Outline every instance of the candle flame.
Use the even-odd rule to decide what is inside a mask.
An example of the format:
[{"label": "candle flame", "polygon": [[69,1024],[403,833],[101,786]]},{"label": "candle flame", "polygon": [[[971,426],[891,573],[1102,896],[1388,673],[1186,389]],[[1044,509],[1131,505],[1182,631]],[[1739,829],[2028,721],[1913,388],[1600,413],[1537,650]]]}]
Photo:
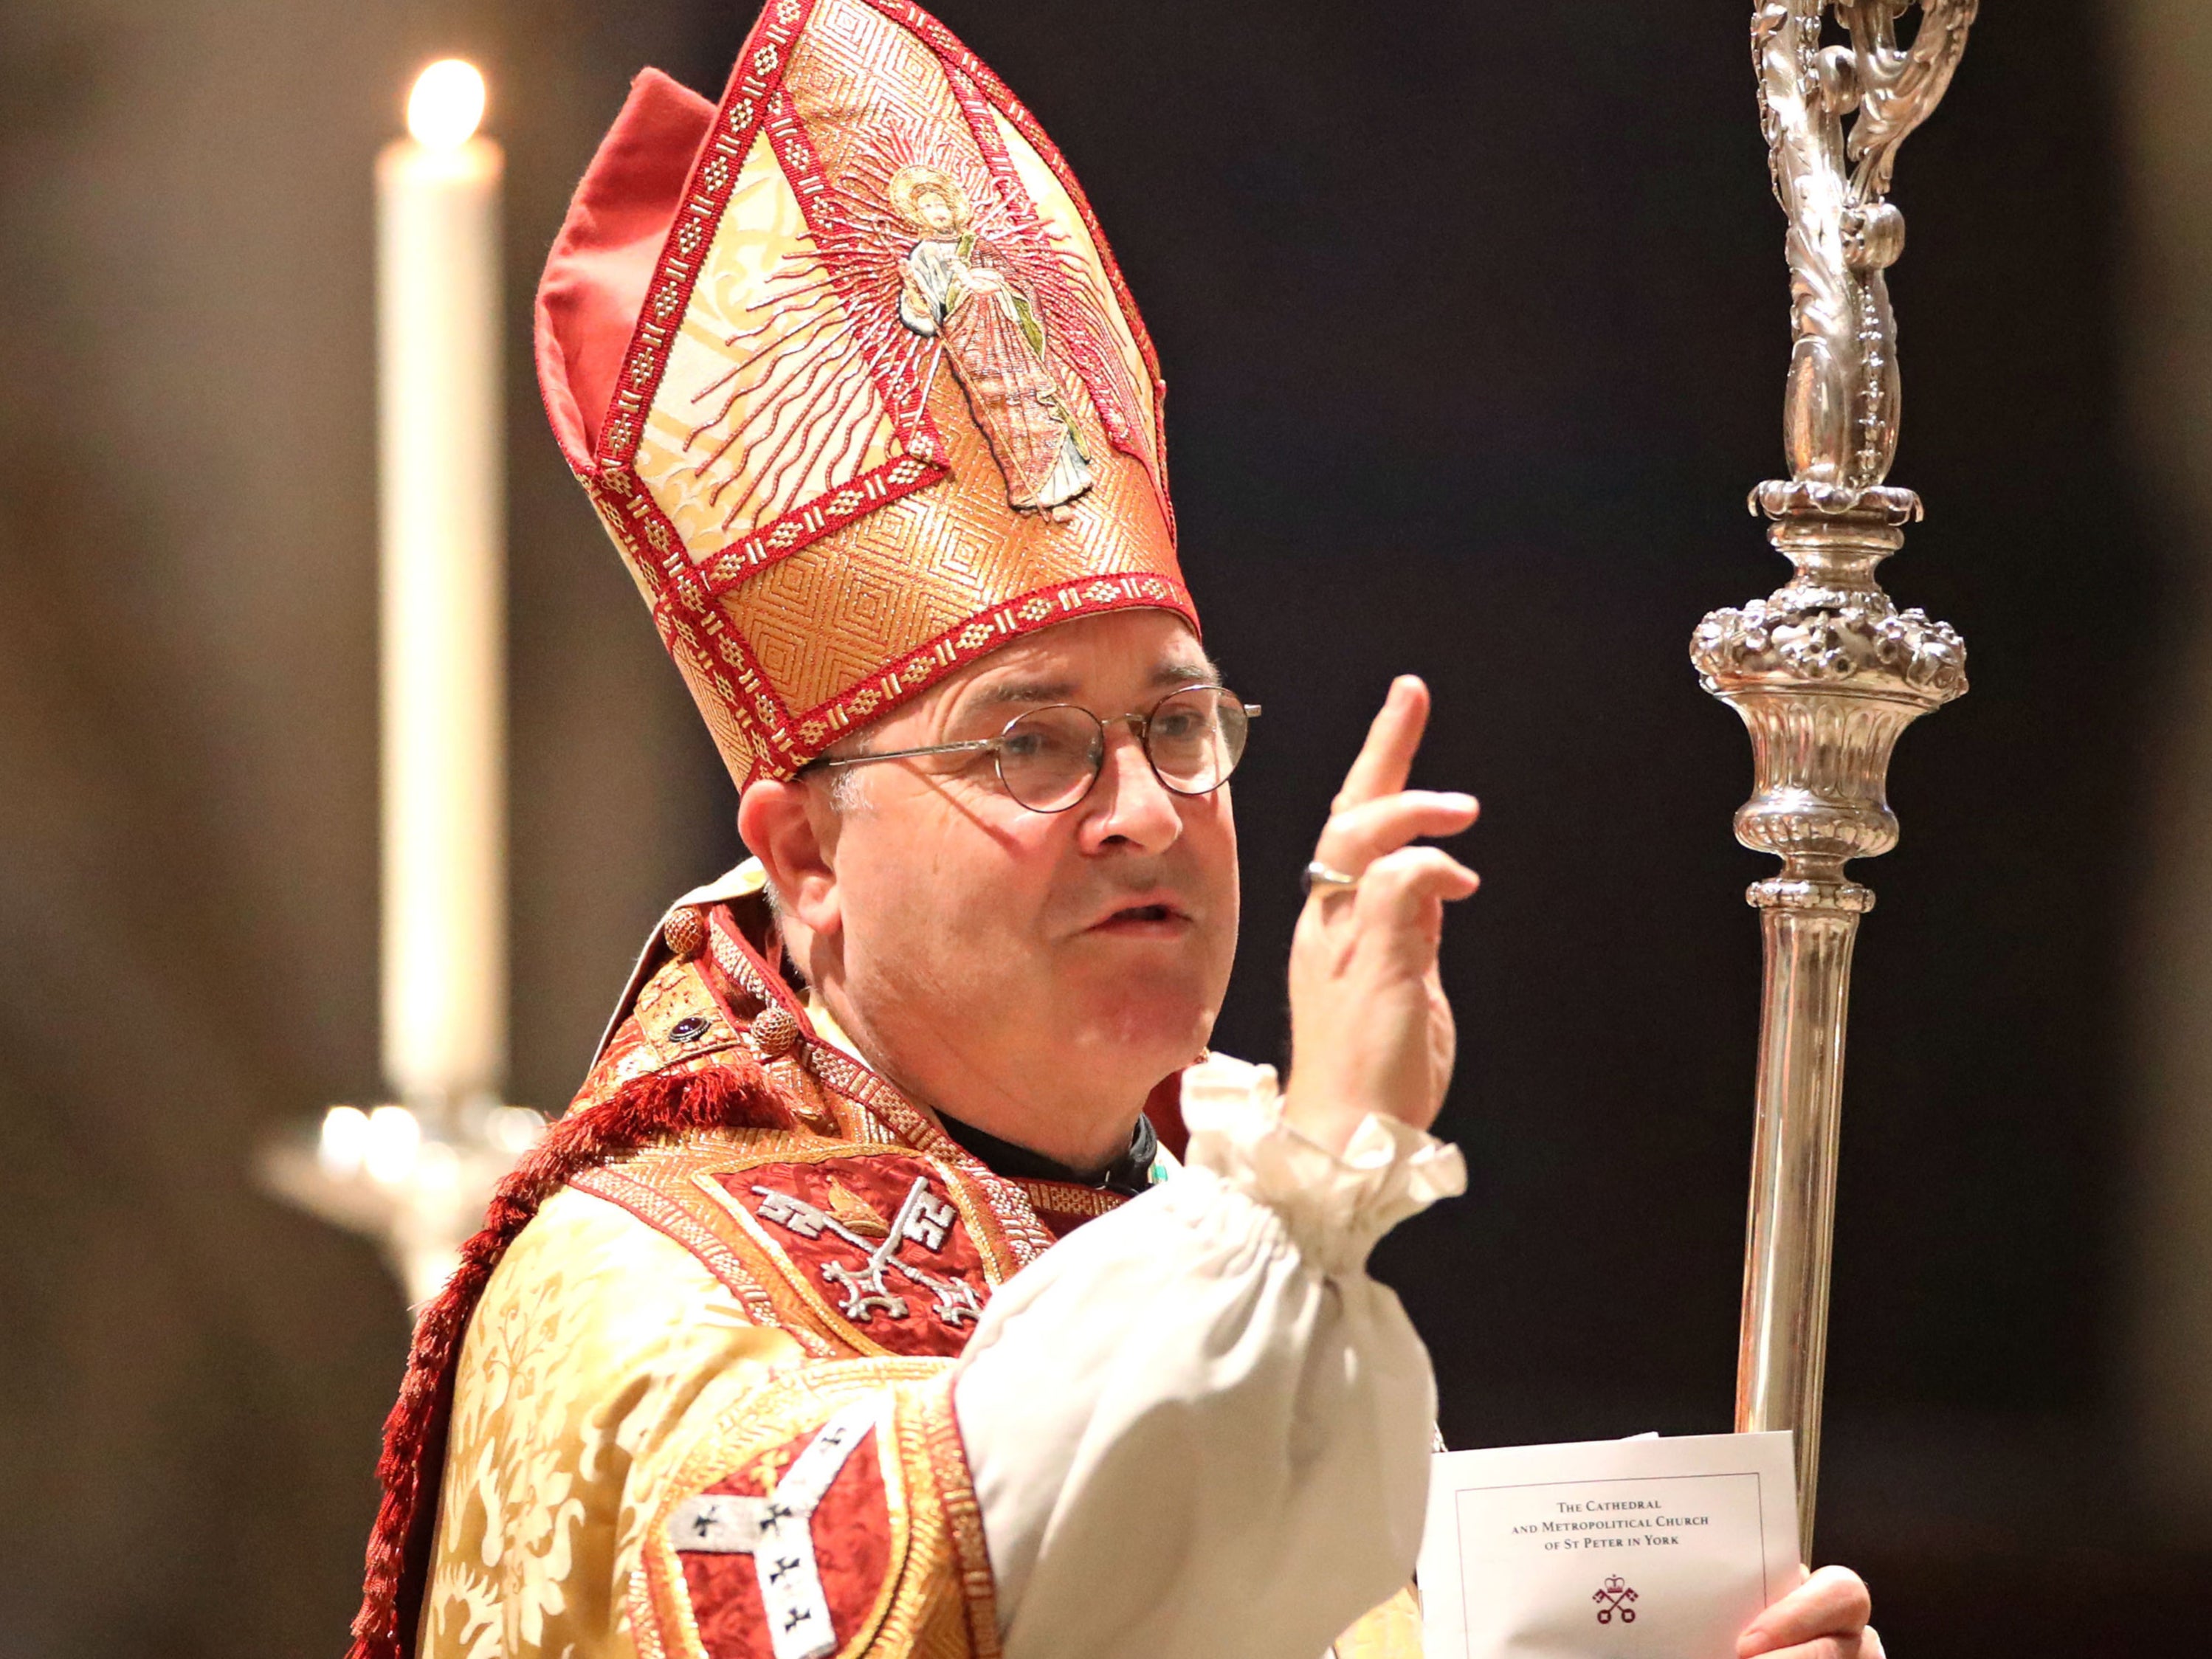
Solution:
[{"label": "candle flame", "polygon": [[434,149],[454,149],[465,143],[475,132],[485,112],[486,91],[483,76],[474,66],[463,60],[448,58],[426,67],[416,82],[408,102],[407,124],[415,140]]}]

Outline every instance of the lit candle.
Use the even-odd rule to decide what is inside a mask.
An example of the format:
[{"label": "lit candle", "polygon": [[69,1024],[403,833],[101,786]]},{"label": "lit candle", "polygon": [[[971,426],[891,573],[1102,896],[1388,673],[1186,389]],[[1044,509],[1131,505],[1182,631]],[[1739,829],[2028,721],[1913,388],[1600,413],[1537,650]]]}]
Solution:
[{"label": "lit candle", "polygon": [[506,959],[504,732],[504,521],[498,245],[501,149],[475,131],[484,111],[484,82],[470,64],[447,59],[422,71],[408,104],[409,137],[388,144],[377,162],[381,562],[383,1051],[387,1081],[409,1105],[437,1112],[501,1088],[506,1064]]}]

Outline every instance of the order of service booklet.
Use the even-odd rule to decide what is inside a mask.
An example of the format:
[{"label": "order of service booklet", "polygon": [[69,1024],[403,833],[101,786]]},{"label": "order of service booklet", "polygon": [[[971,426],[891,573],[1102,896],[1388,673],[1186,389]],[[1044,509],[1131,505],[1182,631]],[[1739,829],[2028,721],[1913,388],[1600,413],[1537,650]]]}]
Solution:
[{"label": "order of service booklet", "polygon": [[1419,1570],[1425,1659],[1732,1659],[1741,1627],[1797,1582],[1797,1525],[1790,1434],[1778,1432],[1621,1440],[1441,1453],[1432,1459],[1431,1495]]}]

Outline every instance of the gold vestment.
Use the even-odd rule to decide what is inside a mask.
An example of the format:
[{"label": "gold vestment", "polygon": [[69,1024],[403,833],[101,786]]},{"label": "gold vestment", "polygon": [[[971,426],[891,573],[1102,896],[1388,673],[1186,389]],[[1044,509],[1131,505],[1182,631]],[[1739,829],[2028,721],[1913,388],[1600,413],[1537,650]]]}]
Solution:
[{"label": "gold vestment", "polygon": [[[843,1411],[863,1407],[870,1431],[812,1510],[809,1537],[837,1655],[988,1659],[999,1648],[990,1563],[951,1403],[951,1365],[992,1289],[1066,1231],[1121,1201],[1091,1188],[999,1177],[949,1138],[936,1121],[822,1036],[756,945],[767,922],[757,896],[674,912],[666,932],[690,951],[659,947],[580,1097],[582,1110],[659,1073],[712,1067],[735,1049],[757,1060],[791,1111],[791,1127],[697,1131],[585,1171],[545,1201],[501,1258],[469,1322],[453,1387],[435,1530],[416,1638],[422,1659],[776,1659],[758,1577],[775,1565],[763,1554],[687,1551],[672,1524],[722,1498],[772,1498],[810,1442]],[[1403,1595],[1369,1615],[1337,1645],[1343,1659],[1413,1659],[1419,1623]],[[919,1276],[866,1285],[860,1243],[889,1244],[896,1224]]]}]

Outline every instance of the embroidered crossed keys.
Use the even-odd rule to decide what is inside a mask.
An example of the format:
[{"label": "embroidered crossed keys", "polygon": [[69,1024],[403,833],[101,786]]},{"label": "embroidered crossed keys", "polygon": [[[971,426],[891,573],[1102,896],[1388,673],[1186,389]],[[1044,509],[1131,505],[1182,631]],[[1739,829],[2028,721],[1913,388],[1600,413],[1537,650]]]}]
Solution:
[{"label": "embroidered crossed keys", "polygon": [[680,1552],[752,1555],[775,1659],[824,1659],[836,1650],[837,1642],[814,1550],[811,1521],[827,1491],[875,1421],[877,1406],[866,1401],[844,1408],[830,1419],[764,1497],[711,1492],[696,1496],[676,1506],[668,1525],[672,1544]]},{"label": "embroidered crossed keys", "polygon": [[917,1176],[880,1243],[849,1228],[835,1215],[792,1194],[756,1185],[750,1189],[762,1199],[757,1214],[810,1241],[828,1233],[866,1253],[866,1260],[856,1267],[832,1260],[820,1265],[823,1279],[846,1292],[840,1311],[856,1324],[866,1324],[878,1309],[894,1320],[908,1316],[908,1301],[890,1289],[888,1275],[893,1272],[933,1297],[930,1310],[947,1328],[976,1322],[983,1305],[965,1279],[939,1275],[900,1257],[901,1248],[909,1242],[933,1254],[942,1250],[957,1215],[953,1204],[932,1195],[926,1177]]}]

